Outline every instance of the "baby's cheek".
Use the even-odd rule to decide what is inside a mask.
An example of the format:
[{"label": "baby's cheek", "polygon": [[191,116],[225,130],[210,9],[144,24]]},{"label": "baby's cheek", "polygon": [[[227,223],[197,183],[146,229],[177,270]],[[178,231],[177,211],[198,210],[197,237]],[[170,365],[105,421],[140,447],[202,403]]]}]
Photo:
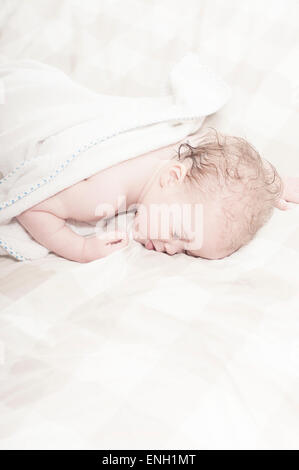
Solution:
[{"label": "baby's cheek", "polygon": [[144,234],[143,235],[142,227],[142,223],[139,217],[137,216],[135,216],[135,218],[133,222],[133,237],[136,239],[142,239],[146,238]]},{"label": "baby's cheek", "polygon": [[166,224],[161,224],[160,215],[158,214],[152,214],[144,209],[138,213],[135,217],[133,225],[133,229],[135,230],[136,234],[139,238],[146,239],[150,239],[169,238],[169,228],[167,223],[165,228],[164,225]]}]

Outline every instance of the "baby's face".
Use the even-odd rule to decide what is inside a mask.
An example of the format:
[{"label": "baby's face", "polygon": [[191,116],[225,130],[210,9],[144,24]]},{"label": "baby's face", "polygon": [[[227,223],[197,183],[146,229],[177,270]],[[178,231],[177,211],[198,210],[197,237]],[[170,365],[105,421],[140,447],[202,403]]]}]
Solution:
[{"label": "baby's face", "polygon": [[221,251],[221,221],[222,217],[218,201],[199,201],[199,194],[194,187],[187,185],[185,180],[186,168],[183,162],[172,162],[163,169],[147,186],[138,203],[138,208],[134,222],[134,239],[142,244],[147,248],[173,255],[177,253],[185,253],[192,256],[215,259],[225,256]]}]

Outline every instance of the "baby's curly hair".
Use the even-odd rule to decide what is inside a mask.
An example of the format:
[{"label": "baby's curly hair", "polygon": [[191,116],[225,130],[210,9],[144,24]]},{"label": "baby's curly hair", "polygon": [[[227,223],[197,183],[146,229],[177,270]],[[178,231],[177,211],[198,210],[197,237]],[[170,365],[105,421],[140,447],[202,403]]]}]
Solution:
[{"label": "baby's curly hair", "polygon": [[183,161],[188,158],[192,158],[192,165],[190,169],[190,173],[186,175],[191,186],[197,185],[202,198],[220,194],[221,208],[224,218],[224,226],[221,234],[224,245],[225,256],[229,255],[248,243],[254,237],[257,232],[270,218],[283,190],[282,181],[275,168],[271,163],[263,159],[255,148],[243,138],[223,134],[210,127],[199,133],[199,145],[193,146],[188,143],[179,144],[178,153],[173,158]]}]

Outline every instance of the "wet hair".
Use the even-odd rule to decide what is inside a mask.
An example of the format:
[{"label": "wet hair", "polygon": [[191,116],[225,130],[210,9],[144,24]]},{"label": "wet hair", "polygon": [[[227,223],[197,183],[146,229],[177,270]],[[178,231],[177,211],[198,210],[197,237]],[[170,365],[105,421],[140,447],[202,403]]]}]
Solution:
[{"label": "wet hair", "polygon": [[187,175],[187,183],[192,187],[197,186],[202,198],[213,197],[219,199],[223,222],[221,234],[222,242],[222,250],[227,256],[249,242],[257,232],[270,218],[283,190],[282,181],[275,168],[271,163],[261,157],[257,150],[248,142],[244,138],[222,134],[210,126],[198,134],[198,145],[193,146],[188,143],[180,143],[177,154],[173,158],[183,161],[189,158],[191,162],[190,170]]}]

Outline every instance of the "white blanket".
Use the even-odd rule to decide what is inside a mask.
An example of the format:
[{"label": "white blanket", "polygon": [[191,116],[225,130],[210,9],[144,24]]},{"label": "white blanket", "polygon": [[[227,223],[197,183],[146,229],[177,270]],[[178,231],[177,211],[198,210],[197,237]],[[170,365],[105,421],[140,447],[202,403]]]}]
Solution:
[{"label": "white blanket", "polygon": [[[59,69],[34,60],[4,61],[0,66],[0,78],[3,91],[0,120],[0,167],[3,177],[0,182],[0,255],[8,254],[19,260],[40,258],[47,255],[49,251],[37,243],[19,223],[15,217],[31,207],[87,177],[117,163],[180,140],[198,130],[206,116],[215,112],[225,104],[230,95],[229,87],[200,62],[197,54],[189,53],[171,69],[170,83],[173,94],[162,97],[131,97],[113,96],[96,93],[76,83]],[[85,227],[72,223],[78,232]]]}]

